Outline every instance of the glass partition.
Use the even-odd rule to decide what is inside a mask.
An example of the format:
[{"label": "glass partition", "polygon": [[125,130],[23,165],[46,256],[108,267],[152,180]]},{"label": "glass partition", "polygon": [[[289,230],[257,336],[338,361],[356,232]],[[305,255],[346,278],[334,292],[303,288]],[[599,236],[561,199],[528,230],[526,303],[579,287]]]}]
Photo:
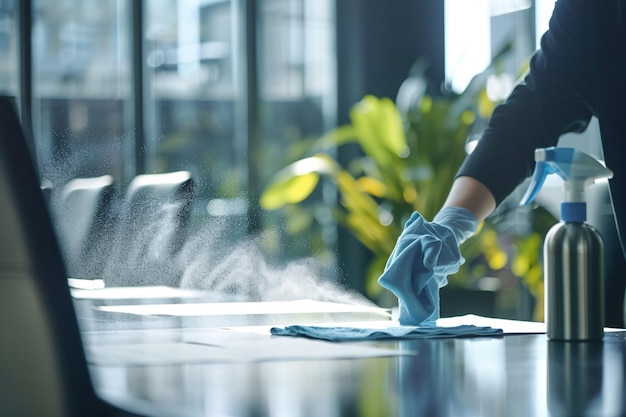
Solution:
[{"label": "glass partition", "polygon": [[[336,74],[334,0],[262,0],[258,12],[258,64],[260,113],[259,118],[260,144],[258,151],[259,186],[265,185],[272,174],[292,162],[303,157],[308,145],[336,125]],[[336,225],[329,214],[322,211],[319,202],[323,199],[336,199],[334,190],[326,184],[322,183],[319,191],[302,204],[288,208],[278,213],[264,212],[264,228],[267,244],[274,247],[276,257],[287,258],[309,257],[313,254],[333,269]],[[328,276],[336,275],[331,271]]]},{"label": "glass partition", "polygon": [[33,129],[42,171],[56,186],[61,186],[70,179],[77,177],[89,177],[109,174],[121,179],[124,175],[124,148],[131,139],[132,120],[128,114],[131,97],[131,64],[129,42],[129,1],[61,0],[56,1],[34,0],[33,5],[32,48],[33,58]]},{"label": "glass partition", "polygon": [[[52,191],[51,203],[72,277],[105,277],[104,282],[125,283],[124,276],[139,277],[131,284],[205,286],[207,276],[223,259],[206,257],[207,252],[226,257],[236,246],[253,245],[260,252],[258,261],[283,265],[302,257],[326,257],[325,263],[332,265],[334,224],[320,228],[310,213],[306,215],[310,229],[306,238],[286,230],[284,213],[263,213],[257,199],[269,176],[298,156],[293,150],[332,127],[335,119],[334,32],[333,0],[146,0],[141,2],[88,0],[33,0],[32,42],[33,60],[33,134],[42,176]],[[152,232],[135,236],[136,242],[121,241],[123,223],[140,188],[135,179],[142,174],[164,174],[185,171],[185,207],[162,216],[178,221],[184,215],[184,224],[146,223]],[[98,204],[90,209],[107,209],[105,214],[98,212],[97,233],[89,245],[79,239],[95,231],[90,219],[67,213],[79,209],[67,194],[70,190],[98,187]],[[165,257],[160,251],[169,240],[176,241],[175,249]],[[2,83],[12,75],[9,67],[4,68]],[[17,53],[8,46],[4,54]],[[190,264],[198,265],[196,271],[186,267]],[[95,181],[76,183],[76,178]],[[122,266],[135,264],[133,271]],[[169,191],[180,196],[173,185]],[[140,219],[128,223],[137,226]]]},{"label": "glass partition", "polygon": [[235,2],[226,0],[199,0],[169,1],[156,0],[145,2],[145,44],[146,104],[145,108],[146,132],[146,169],[151,172],[166,172],[184,169],[189,170],[201,186],[199,191],[206,204],[211,198],[238,198],[244,193],[246,185],[246,138],[242,133],[238,111],[245,98],[241,63],[242,45],[238,44],[243,28],[238,18]]},{"label": "glass partition", "polygon": [[333,1],[327,0],[266,0],[247,4],[241,1],[209,0],[145,1],[145,77],[146,169],[151,172],[164,172],[184,169],[190,171],[197,185],[196,221],[205,222],[206,218],[227,220],[231,228],[230,238],[241,238],[251,230],[263,236],[260,240],[263,250],[279,261],[311,254],[311,246],[303,242],[315,242],[319,250],[323,245],[319,229],[312,225],[311,238],[295,237],[284,230],[282,214],[260,212],[257,199],[260,191],[272,174],[295,158],[294,149],[305,141],[319,136],[334,123]]}]

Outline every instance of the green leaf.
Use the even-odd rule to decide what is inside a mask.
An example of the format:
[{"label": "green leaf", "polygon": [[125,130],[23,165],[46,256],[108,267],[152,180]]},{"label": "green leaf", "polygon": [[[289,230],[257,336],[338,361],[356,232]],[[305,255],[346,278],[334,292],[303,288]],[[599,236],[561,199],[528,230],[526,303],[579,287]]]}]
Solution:
[{"label": "green leaf", "polygon": [[286,177],[281,181],[277,181],[273,183],[265,189],[260,198],[260,203],[261,207],[267,210],[276,210],[288,204],[296,204],[302,202],[313,192],[319,181],[320,176],[315,172],[310,172],[304,174],[291,177]]},{"label": "green leaf", "polygon": [[297,204],[308,198],[318,184],[320,179],[320,175],[333,175],[337,170],[336,163],[330,158],[324,155],[318,155],[307,158],[295,162],[277,172],[272,178],[269,185],[265,189],[261,195],[260,200],[261,207],[267,210],[274,210],[282,207],[287,204]]},{"label": "green leaf", "polygon": [[[402,118],[393,102],[388,98],[379,99],[368,94],[350,110],[350,116],[358,142],[367,158],[371,160],[375,166],[376,174],[382,182],[386,184],[387,198],[396,201],[401,200],[403,184],[402,175],[405,164],[404,157],[409,153]],[[370,168],[370,176],[374,175]]]},{"label": "green leaf", "polygon": [[379,101],[379,109],[381,114],[381,118],[379,127],[381,135],[385,136],[383,143],[393,154],[399,157],[405,156],[408,152],[408,148],[402,118],[395,104],[389,98],[384,98]]},{"label": "green leaf", "polygon": [[384,127],[381,126],[381,120],[384,116],[381,110],[380,100],[373,96],[365,96],[361,101],[351,108],[350,113],[350,117],[360,144],[366,154],[375,160],[379,161],[379,165],[384,165],[390,161],[390,153],[388,148],[383,144],[384,138],[381,133],[384,135]]}]

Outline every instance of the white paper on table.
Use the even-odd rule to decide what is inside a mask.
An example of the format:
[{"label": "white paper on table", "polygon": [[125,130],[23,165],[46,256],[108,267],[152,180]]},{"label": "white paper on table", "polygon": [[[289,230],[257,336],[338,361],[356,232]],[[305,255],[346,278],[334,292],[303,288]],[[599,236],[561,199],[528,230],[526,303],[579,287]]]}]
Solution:
[{"label": "white paper on table", "polygon": [[493,318],[469,314],[467,315],[443,318],[437,319],[437,326],[449,327],[463,325],[487,326],[489,327],[502,329],[504,334],[537,334],[546,333],[546,325],[542,322],[536,322],[516,320]]},{"label": "white paper on table", "polygon": [[125,313],[139,315],[190,316],[258,315],[281,314],[332,313],[372,313],[391,318],[391,313],[384,309],[378,307],[306,300],[296,300],[294,301],[260,302],[241,302],[207,303],[161,304],[102,306],[97,307],[98,310],[110,312]]},{"label": "white paper on table", "polygon": [[[548,332],[545,322],[536,322],[516,320],[507,319],[493,318],[469,314],[467,315],[437,319],[437,325],[447,327],[468,324],[479,326],[487,326],[502,329],[504,334],[540,334]],[[624,329],[604,328],[604,332],[617,332],[624,331]]]},{"label": "white paper on table", "polygon": [[201,297],[207,295],[204,292],[196,290],[170,287],[166,286],[137,286],[135,287],[107,287],[100,289],[83,289],[71,288],[71,294],[73,298],[80,299],[109,300],[136,299],[178,298]]}]

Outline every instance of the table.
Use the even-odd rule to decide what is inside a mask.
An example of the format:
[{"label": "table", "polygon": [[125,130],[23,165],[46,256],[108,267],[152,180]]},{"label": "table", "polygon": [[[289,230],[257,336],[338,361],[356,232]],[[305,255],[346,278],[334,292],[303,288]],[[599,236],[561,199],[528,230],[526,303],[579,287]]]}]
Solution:
[{"label": "table", "polygon": [[[133,329],[123,325],[119,331],[109,326],[100,331],[91,324],[83,333],[93,379],[98,393],[107,400],[123,407],[156,416],[290,416],[545,416],[594,415],[618,416],[626,413],[626,393],[625,376],[626,337],[623,332],[610,332],[600,343],[568,343],[548,341],[545,334],[524,334],[493,337],[419,340],[387,340],[339,344],[299,338],[271,337],[267,331],[273,316],[285,321],[285,315],[264,314],[263,323],[253,319],[253,326],[246,326],[240,322],[231,327],[218,320],[217,325],[195,322],[196,326],[180,326],[181,321],[165,321],[165,326],[141,329],[137,321]],[[124,347],[141,348],[132,352],[135,356],[116,357]],[[319,319],[316,313],[302,314],[297,319]],[[114,322],[116,313],[108,311]],[[317,353],[307,358],[306,351]],[[370,317],[363,321],[382,319]]]}]

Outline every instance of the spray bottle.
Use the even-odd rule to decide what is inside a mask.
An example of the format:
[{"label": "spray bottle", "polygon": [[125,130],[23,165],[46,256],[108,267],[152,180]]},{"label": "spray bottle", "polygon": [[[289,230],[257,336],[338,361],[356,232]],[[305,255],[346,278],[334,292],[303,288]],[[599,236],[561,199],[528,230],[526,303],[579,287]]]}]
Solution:
[{"label": "spray bottle", "polygon": [[593,157],[571,148],[562,148],[550,147],[535,150],[536,167],[528,189],[520,204],[524,205],[529,204],[537,195],[548,174],[556,173],[564,180],[564,198],[561,204],[561,221],[550,229],[545,238],[544,251],[545,318],[548,338],[552,340],[577,341],[602,339],[604,334],[604,251],[602,237],[596,229],[586,223],[586,204],[584,195],[586,187],[598,179],[611,178],[613,173]]}]

